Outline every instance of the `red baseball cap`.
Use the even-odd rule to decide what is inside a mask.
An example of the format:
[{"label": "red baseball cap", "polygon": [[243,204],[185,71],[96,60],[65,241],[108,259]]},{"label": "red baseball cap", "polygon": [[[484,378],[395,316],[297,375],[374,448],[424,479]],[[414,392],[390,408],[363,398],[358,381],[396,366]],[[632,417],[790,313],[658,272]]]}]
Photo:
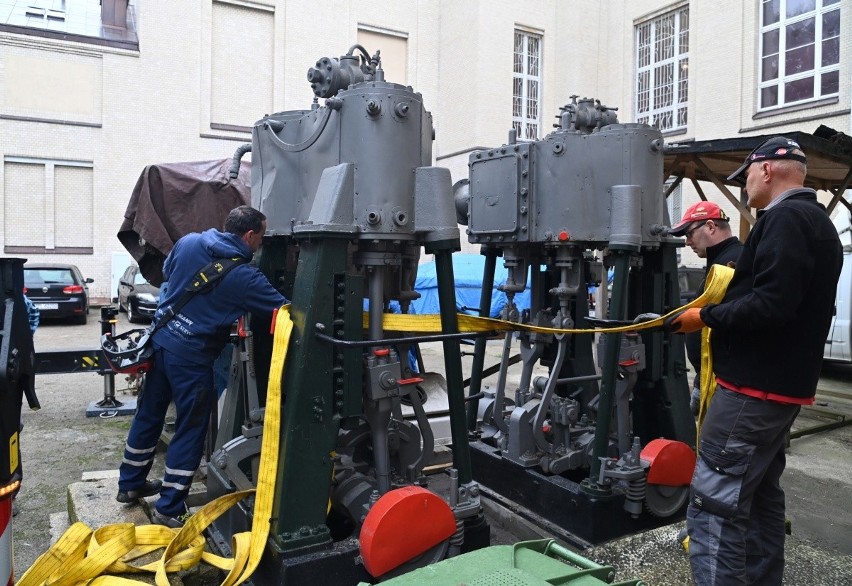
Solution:
[{"label": "red baseball cap", "polygon": [[725,213],[717,204],[707,201],[700,201],[688,208],[679,223],[671,227],[669,234],[676,236],[682,236],[687,232],[688,228],[692,223],[710,220],[718,220],[729,221],[729,217]]}]

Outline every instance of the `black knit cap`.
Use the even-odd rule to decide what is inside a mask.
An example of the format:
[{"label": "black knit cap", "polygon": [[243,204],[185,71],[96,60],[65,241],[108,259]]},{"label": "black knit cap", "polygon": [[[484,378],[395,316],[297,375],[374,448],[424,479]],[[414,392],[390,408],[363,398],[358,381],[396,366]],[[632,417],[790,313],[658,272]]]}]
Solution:
[{"label": "black knit cap", "polygon": [[729,181],[735,181],[739,183],[745,183],[745,179],[742,175],[750,164],[764,160],[774,160],[783,159],[796,160],[806,164],[806,157],[802,155],[793,153],[793,150],[801,150],[800,145],[791,139],[781,136],[777,136],[769,139],[762,143],[751,152],[746,158],[743,164],[732,174],[726,179]]}]

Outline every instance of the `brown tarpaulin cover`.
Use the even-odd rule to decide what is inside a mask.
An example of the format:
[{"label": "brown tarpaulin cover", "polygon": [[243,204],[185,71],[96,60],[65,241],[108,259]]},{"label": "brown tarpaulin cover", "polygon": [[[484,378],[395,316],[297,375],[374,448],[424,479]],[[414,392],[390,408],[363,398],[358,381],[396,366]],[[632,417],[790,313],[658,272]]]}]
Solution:
[{"label": "brown tarpaulin cover", "polygon": [[124,216],[124,220],[117,235],[120,241],[136,261],[144,277],[155,286],[160,286],[163,280],[162,271],[163,262],[177,240],[188,233],[214,228],[221,229],[229,211],[237,206],[251,203],[250,162],[242,162],[238,177],[231,181],[228,174],[232,159],[149,165],[143,171],[133,191]]}]

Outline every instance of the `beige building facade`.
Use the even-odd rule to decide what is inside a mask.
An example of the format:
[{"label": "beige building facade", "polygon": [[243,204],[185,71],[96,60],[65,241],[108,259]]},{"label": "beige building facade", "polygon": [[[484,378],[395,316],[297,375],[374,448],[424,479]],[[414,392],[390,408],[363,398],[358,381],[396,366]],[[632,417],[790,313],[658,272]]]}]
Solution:
[{"label": "beige building facade", "polygon": [[[620,121],[656,123],[670,142],[814,130],[821,124],[852,135],[852,0],[721,0],[716,2],[505,0],[334,0],[315,2],[300,0],[64,0],[0,0],[0,254],[41,261],[76,263],[93,282],[91,295],[102,300],[114,297],[116,273],[130,261],[116,237],[131,191],[144,166],[154,163],[227,158],[251,137],[251,125],[266,113],[309,108],[313,97],[305,72],[321,57],[339,57],[357,42],[371,52],[381,49],[386,80],[409,85],[421,93],[435,123],[434,164],[450,168],[454,181],[466,177],[468,156],[477,148],[503,145],[513,127],[521,138],[544,138],[569,96],[593,97],[618,108]],[[671,198],[675,214],[698,198],[686,186]],[[706,197],[726,205],[724,198],[709,185]],[[684,264],[701,264],[684,252]]]}]

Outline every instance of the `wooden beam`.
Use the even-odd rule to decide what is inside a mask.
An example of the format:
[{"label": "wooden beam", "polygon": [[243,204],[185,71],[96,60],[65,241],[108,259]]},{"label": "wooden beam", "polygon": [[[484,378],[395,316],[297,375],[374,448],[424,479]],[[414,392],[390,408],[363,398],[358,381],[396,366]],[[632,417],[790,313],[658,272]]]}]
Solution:
[{"label": "wooden beam", "polygon": [[668,188],[665,192],[664,199],[667,199],[668,197],[677,187],[682,182],[683,176],[679,174],[675,180]]},{"label": "wooden beam", "polygon": [[691,183],[698,193],[700,198],[704,201],[707,201],[707,198],[703,191],[703,190],[700,186],[699,182],[694,178],[692,178]]},{"label": "wooden beam", "polygon": [[[741,215],[739,222],[738,236],[741,242],[745,242],[745,241],[749,234],[751,226]],[[747,195],[745,192],[744,188],[740,188],[740,200],[743,206],[747,206]]]},{"label": "wooden beam", "polygon": [[829,190],[829,192],[833,194],[832,200],[827,207],[827,211],[829,215],[831,214],[838,203],[843,203],[848,209],[852,210],[851,204],[843,198],[843,194],[852,181],[852,168],[851,166],[840,186],[835,190]]},{"label": "wooden beam", "polygon": [[739,201],[713,172],[700,157],[695,156],[693,160],[697,167],[701,169],[705,177],[709,179],[719,190],[736,208],[740,213],[742,218],[746,220],[752,227],[756,221],[755,217],[751,214],[750,210]]}]

